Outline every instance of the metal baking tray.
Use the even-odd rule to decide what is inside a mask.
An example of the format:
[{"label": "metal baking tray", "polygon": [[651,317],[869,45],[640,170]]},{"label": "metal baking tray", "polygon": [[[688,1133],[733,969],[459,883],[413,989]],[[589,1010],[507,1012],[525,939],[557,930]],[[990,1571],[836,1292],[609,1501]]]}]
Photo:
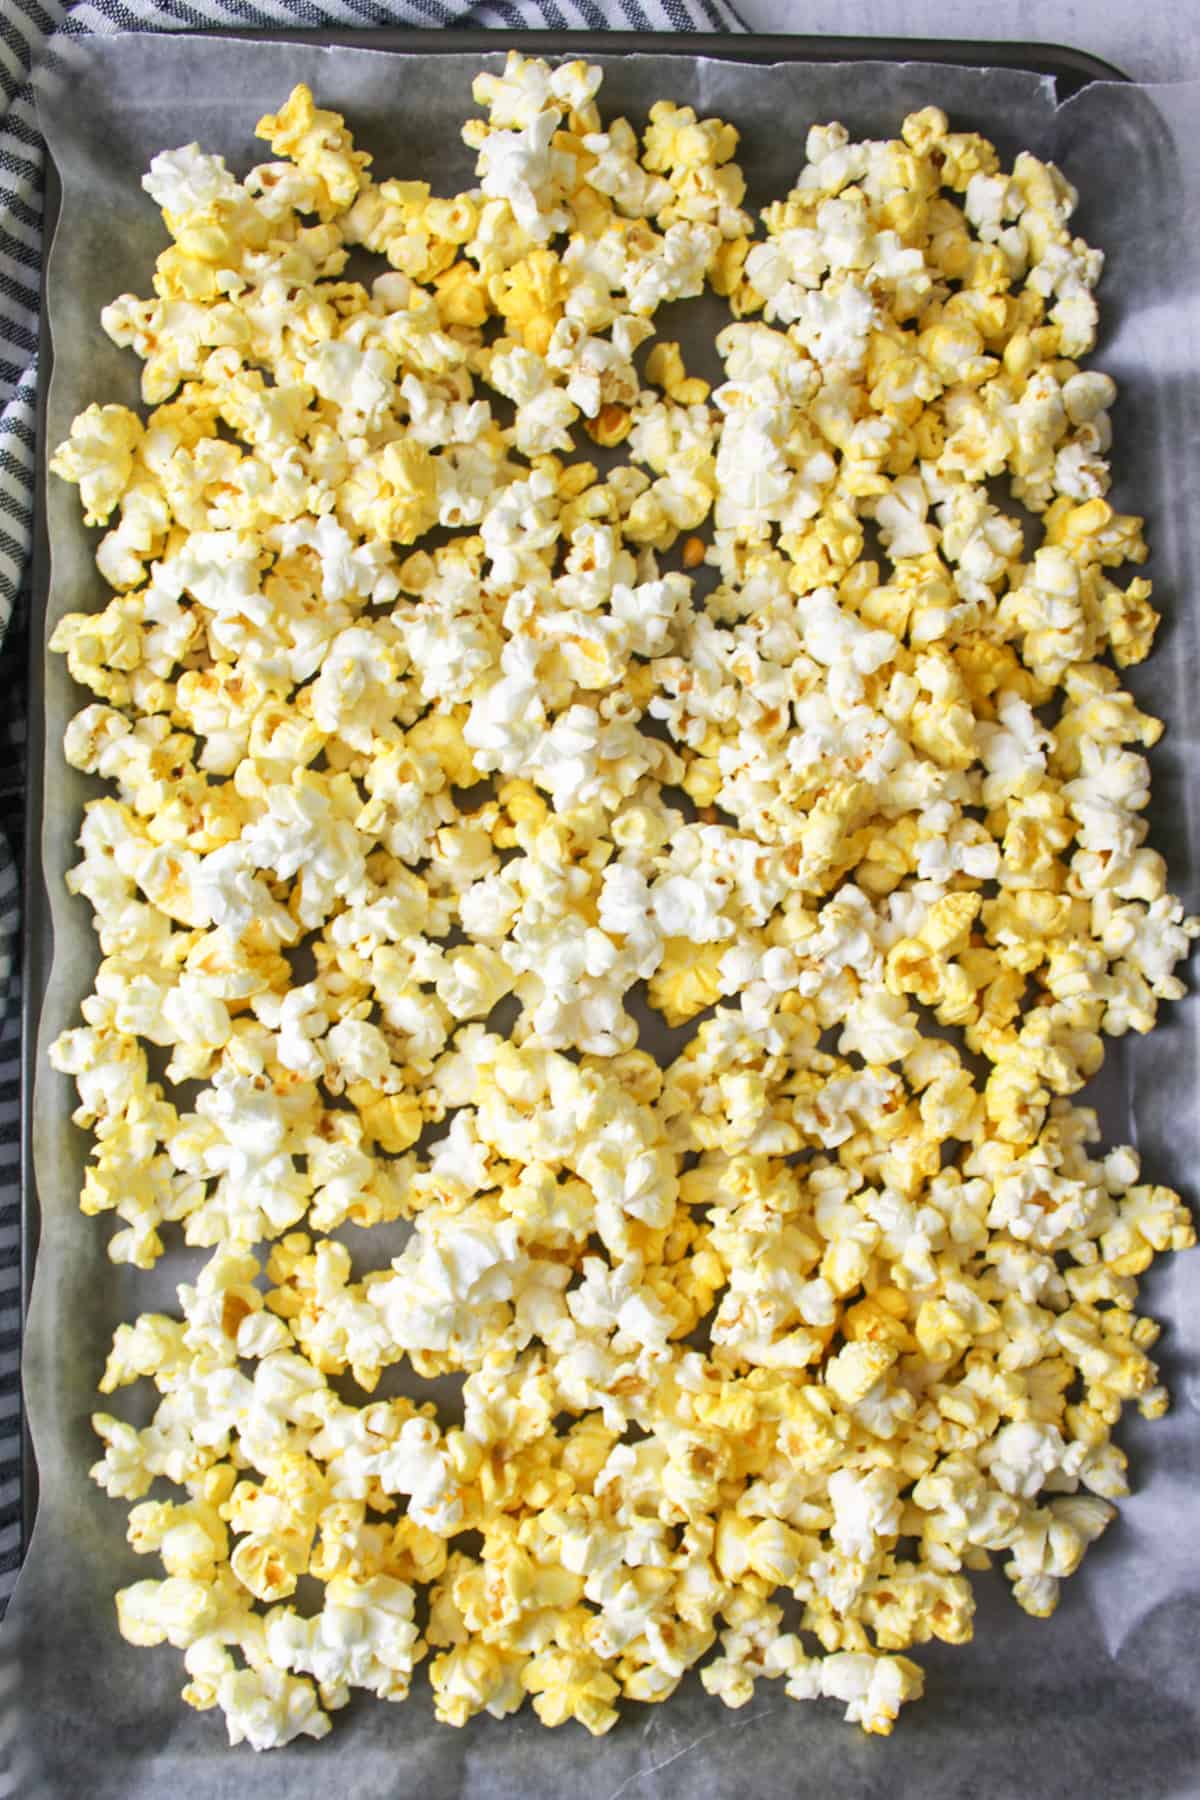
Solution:
[{"label": "metal baking tray", "polygon": [[[514,47],[536,55],[663,54],[685,58],[701,56],[740,63],[882,61],[1021,70],[1052,77],[1062,100],[1094,81],[1126,81],[1127,74],[1099,57],[1073,47],[1037,42],[906,38],[640,32],[365,29],[345,31],[317,29],[211,31],[204,35],[256,41],[343,45],[416,57],[433,51],[473,57]],[[49,547],[44,498],[47,471],[46,408],[52,353],[44,303],[40,322],[35,503],[27,687],[26,808],[23,873],[21,1107],[20,1127],[22,1204],[21,1307],[23,1328],[40,1232],[32,1146],[32,1107],[38,1024],[52,957],[52,933],[40,851],[44,808],[44,647],[41,623],[49,583]],[[22,1410],[21,1503],[21,1553],[23,1558],[36,1515],[37,1469],[28,1426]],[[57,222],[61,194],[56,171],[47,156],[42,244],[49,242]],[[43,256],[42,296],[45,300],[45,260]]]}]

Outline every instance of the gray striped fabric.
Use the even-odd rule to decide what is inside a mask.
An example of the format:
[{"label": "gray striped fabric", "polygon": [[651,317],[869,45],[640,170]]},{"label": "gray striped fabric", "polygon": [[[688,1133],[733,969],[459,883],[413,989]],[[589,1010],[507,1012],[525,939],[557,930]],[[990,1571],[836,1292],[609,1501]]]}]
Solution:
[{"label": "gray striped fabric", "polygon": [[29,615],[28,563],[33,499],[43,156],[29,82],[30,69],[56,34],[112,34],[124,31],[209,31],[231,28],[489,27],[501,31],[521,28],[740,31],[745,27],[727,0],[496,0],[490,4],[455,4],[453,0],[283,0],[99,0],[72,5],[55,0],[0,0],[0,640],[0,996],[0,1614],[12,1589],[21,1554],[19,1346],[20,1309],[19,1072],[21,973],[17,959],[24,832],[25,698]]}]

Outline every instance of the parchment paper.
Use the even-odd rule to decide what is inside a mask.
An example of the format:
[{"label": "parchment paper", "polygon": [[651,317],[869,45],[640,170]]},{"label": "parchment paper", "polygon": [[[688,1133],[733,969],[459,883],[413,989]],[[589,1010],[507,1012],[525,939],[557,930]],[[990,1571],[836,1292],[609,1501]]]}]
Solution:
[{"label": "parchment paper", "polygon": [[[57,950],[42,1022],[34,1138],[43,1234],[26,1348],[26,1384],[41,1475],[41,1505],[33,1547],[6,1625],[5,1650],[19,1661],[22,1702],[13,1772],[20,1793],[108,1800],[322,1800],[335,1786],[352,1800],[418,1795],[424,1800],[719,1800],[819,1794],[907,1798],[1129,1795],[1156,1800],[1200,1793],[1200,1571],[1193,1546],[1200,1537],[1200,1254],[1167,1260],[1145,1284],[1143,1305],[1168,1326],[1161,1349],[1176,1408],[1164,1423],[1123,1425],[1136,1491],[1045,1624],[1023,1615],[998,1575],[981,1580],[975,1644],[919,1651],[929,1690],[888,1740],[866,1740],[829,1705],[796,1704],[767,1681],[746,1709],[730,1713],[692,1681],[664,1706],[632,1707],[610,1736],[593,1741],[574,1725],[547,1733],[530,1713],[455,1730],[435,1724],[423,1679],[402,1707],[364,1698],[336,1717],[329,1738],[261,1756],[227,1749],[221,1717],[184,1708],[180,1653],[132,1649],[116,1633],[112,1591],[153,1571],[124,1544],[126,1510],[88,1482],[94,1388],[116,1322],[173,1300],[174,1285],[202,1253],[173,1251],[152,1276],[114,1268],[105,1257],[106,1228],[76,1211],[85,1136],[69,1123],[73,1089],[45,1066],[45,1044],[74,1019],[97,960],[86,903],[64,892],[88,781],[65,766],[59,748],[66,719],[84,702],[57,656],[47,666],[45,867]],[[1085,195],[1077,227],[1107,252],[1100,365],[1119,379],[1115,502],[1148,513],[1158,603],[1167,613],[1156,653],[1132,685],[1171,728],[1153,757],[1155,837],[1190,908],[1200,903],[1200,736],[1195,494],[1200,478],[1200,288],[1194,228],[1200,209],[1199,88],[1092,87],[1058,111],[1051,83],[1033,76],[905,65],[743,67],[652,56],[606,59],[603,104],[639,119],[664,94],[735,120],[755,204],[784,192],[796,175],[808,124],[840,117],[853,132],[893,136],[907,110],[935,100],[1011,154],[1024,145],[1060,162]],[[430,179],[442,193],[470,182],[471,162],[457,135],[479,59],[153,36],[75,41],[39,80],[39,108],[66,197],[48,271],[54,354],[47,438],[58,443],[75,412],[94,399],[137,402],[137,364],[100,332],[100,306],[123,289],[145,293],[164,229],[138,181],[153,152],[197,138],[240,171],[267,156],[252,127],[301,78],[348,119],[384,172]],[[1200,1158],[1200,1002],[1170,1006],[1150,1039],[1113,1047],[1096,1092],[1109,1140],[1139,1143],[1147,1176],[1189,1189]],[[52,482],[47,499],[54,568],[47,620],[105,602],[74,492]]]}]

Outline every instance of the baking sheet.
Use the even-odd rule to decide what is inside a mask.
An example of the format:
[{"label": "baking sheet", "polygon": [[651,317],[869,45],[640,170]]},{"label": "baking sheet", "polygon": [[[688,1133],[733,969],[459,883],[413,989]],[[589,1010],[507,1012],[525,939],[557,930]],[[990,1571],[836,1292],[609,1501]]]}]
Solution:
[{"label": "baking sheet", "polygon": [[[70,1122],[71,1085],[45,1068],[44,1045],[75,1017],[96,962],[87,904],[63,889],[83,802],[98,786],[64,765],[58,748],[67,718],[84,702],[57,656],[46,667],[47,806],[43,848],[57,953],[43,1012],[34,1142],[43,1229],[26,1345],[26,1386],[42,1483],[38,1525],[2,1640],[23,1696],[12,1744],[11,1792],[131,1800],[172,1792],[184,1800],[319,1800],[335,1780],[356,1800],[419,1792],[423,1800],[652,1800],[837,1793],[869,1797],[1127,1793],[1149,1800],[1200,1793],[1200,1578],[1191,1549],[1200,1531],[1200,1255],[1170,1260],[1146,1281],[1144,1305],[1169,1326],[1161,1348],[1177,1409],[1164,1423],[1123,1427],[1137,1491],[1044,1624],[1020,1613],[999,1576],[980,1582],[976,1643],[921,1651],[928,1698],[905,1712],[892,1740],[866,1740],[829,1705],[800,1705],[766,1681],[746,1709],[730,1713],[692,1680],[665,1707],[632,1707],[607,1738],[544,1730],[530,1712],[453,1731],[435,1723],[423,1679],[400,1708],[362,1696],[337,1717],[329,1738],[261,1756],[226,1749],[221,1718],[183,1707],[179,1653],[135,1650],[116,1634],[112,1590],[149,1572],[123,1541],[126,1510],[88,1482],[94,1385],[117,1321],[172,1302],[175,1284],[202,1253],[173,1252],[152,1275],[114,1268],[104,1255],[105,1228],[76,1211],[86,1139]],[[1200,673],[1193,493],[1200,478],[1197,252],[1189,233],[1200,203],[1200,147],[1192,141],[1200,88],[1092,87],[1059,110],[1049,81],[1016,73],[886,64],[737,66],[628,55],[605,63],[604,110],[640,116],[664,93],[735,119],[756,204],[791,185],[809,122],[838,117],[855,133],[894,135],[905,111],[934,100],[1012,154],[1023,145],[1059,160],[1085,193],[1077,227],[1109,254],[1100,363],[1119,379],[1116,503],[1148,512],[1158,599],[1167,616],[1156,654],[1131,685],[1172,727],[1154,755],[1155,837],[1189,906],[1200,904],[1200,725],[1193,696]],[[383,171],[430,179],[441,192],[471,182],[471,159],[457,137],[481,58],[439,54],[413,61],[360,49],[145,37],[69,41],[40,81],[39,106],[65,194],[48,275],[55,366],[47,406],[51,445],[91,399],[137,401],[138,364],[99,331],[100,305],[125,288],[145,292],[164,228],[138,182],[153,152],[196,138],[241,170],[265,156],[252,125],[301,78],[348,119]],[[1138,1142],[1148,1177],[1184,1187],[1200,1161],[1200,1002],[1171,1006],[1151,1039],[1111,1050],[1097,1097],[1111,1140]],[[47,623],[105,600],[73,492],[54,482],[46,498],[54,564]]]}]

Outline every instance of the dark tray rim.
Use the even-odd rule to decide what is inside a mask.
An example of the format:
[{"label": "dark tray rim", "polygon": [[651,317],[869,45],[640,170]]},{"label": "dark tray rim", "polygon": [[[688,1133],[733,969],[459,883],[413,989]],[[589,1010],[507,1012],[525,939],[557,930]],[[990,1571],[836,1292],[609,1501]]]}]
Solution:
[{"label": "dark tray rim", "polygon": [[[1093,53],[1057,43],[1015,40],[603,31],[366,28],[362,30],[317,29],[213,29],[194,34],[245,41],[353,47],[403,55],[496,53],[510,47],[541,55],[663,54],[681,57],[705,56],[739,63],[871,61],[910,62],[1023,70],[1053,77],[1061,100],[1095,81],[1129,81],[1125,72]],[[49,545],[44,494],[47,471],[46,410],[53,355],[46,310],[46,249],[57,225],[61,194],[54,160],[46,154],[43,206],[34,477],[34,511],[28,653],[24,863],[22,884],[20,1177],[21,1181],[20,1311],[23,1342],[40,1227],[33,1149],[33,1102],[40,1014],[52,958],[52,934],[41,852],[44,803],[45,714],[43,616],[49,580]],[[22,1390],[21,1401],[21,1502],[19,1560],[23,1560],[36,1519],[38,1469]],[[160,36],[189,36],[193,33],[160,32]]]},{"label": "dark tray rim", "polygon": [[600,55],[649,54],[685,57],[705,56],[740,63],[869,61],[922,62],[945,65],[1010,68],[1053,76],[1063,99],[1093,81],[1125,81],[1130,78],[1113,64],[1091,52],[1054,42],[1029,40],[913,38],[881,35],[836,36],[772,33],[657,32],[532,29],[503,30],[448,26],[442,29],[383,27],[354,30],[250,27],[200,33],[234,40],[364,48],[408,55],[496,53],[510,46],[538,55]]}]

